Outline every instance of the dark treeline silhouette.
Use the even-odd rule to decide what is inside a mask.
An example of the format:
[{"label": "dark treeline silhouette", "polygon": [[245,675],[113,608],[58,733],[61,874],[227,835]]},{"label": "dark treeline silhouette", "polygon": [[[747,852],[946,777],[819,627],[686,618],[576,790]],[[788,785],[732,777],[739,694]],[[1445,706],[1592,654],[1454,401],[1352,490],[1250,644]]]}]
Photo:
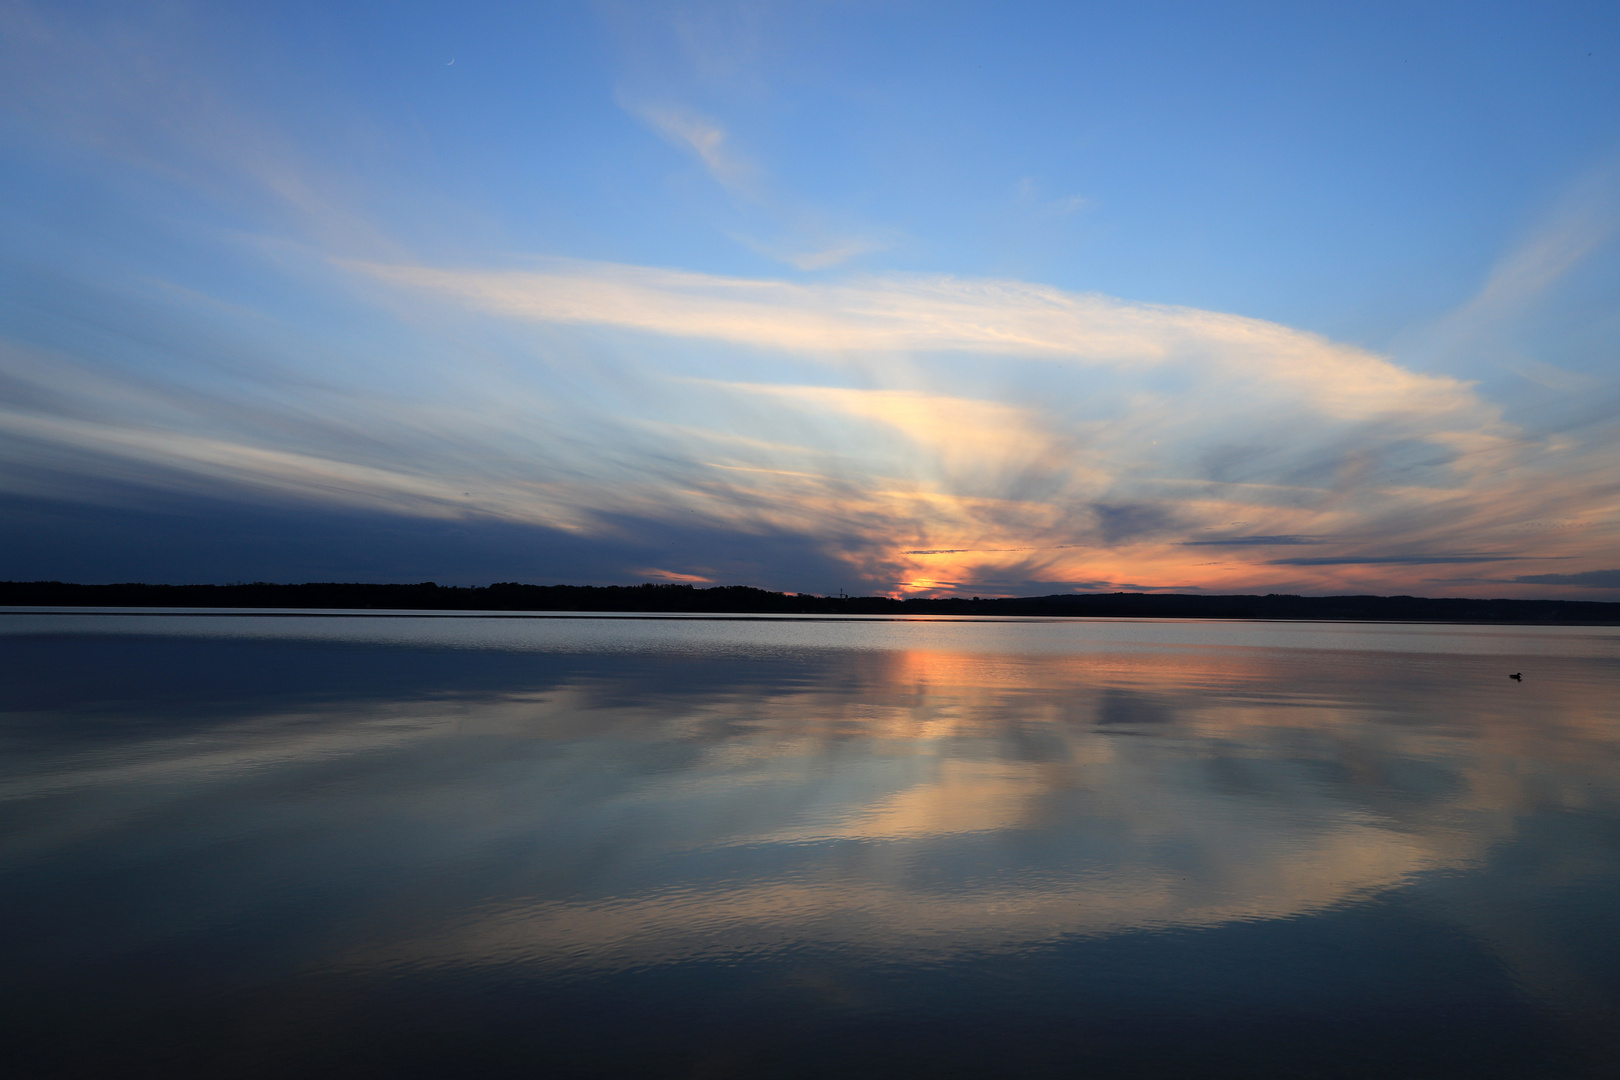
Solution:
[{"label": "dark treeline silhouette", "polygon": [[1068,594],[1018,598],[910,598],[822,596],[767,591],[745,586],[694,587],[690,585],[586,586],[497,583],[484,587],[441,586],[431,582],[411,584],[319,583],[293,584],[174,585],[124,584],[90,585],[55,582],[0,582],[0,606],[49,606],[343,609],[471,611],[839,614],[852,615],[958,615],[1406,621],[1620,625],[1620,603],[1584,601],[1348,596],[1146,594],[1142,593]]}]

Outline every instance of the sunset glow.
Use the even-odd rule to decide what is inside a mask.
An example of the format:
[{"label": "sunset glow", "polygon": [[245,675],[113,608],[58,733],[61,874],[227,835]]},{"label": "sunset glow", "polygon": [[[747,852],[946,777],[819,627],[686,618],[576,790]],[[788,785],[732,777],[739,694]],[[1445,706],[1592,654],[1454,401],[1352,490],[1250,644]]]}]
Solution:
[{"label": "sunset glow", "polygon": [[[1620,598],[1620,384],[1617,380],[1620,66],[1581,43],[1613,39],[1608,16],[1428,15],[1396,34],[1357,15],[1211,16],[1189,7],[1149,35],[1132,14],[1033,5],[1012,16],[947,4],[923,32],[905,5],[544,5],[405,18],[361,7],[4,6],[5,300],[0,312],[0,498],[7,506],[6,578],[95,581],[388,580],[738,583],[788,591],[998,596],[1108,590]],[[1522,64],[1497,67],[1490,42],[1528,42]],[[1304,42],[1329,42],[1327,62],[1299,65]]]}]

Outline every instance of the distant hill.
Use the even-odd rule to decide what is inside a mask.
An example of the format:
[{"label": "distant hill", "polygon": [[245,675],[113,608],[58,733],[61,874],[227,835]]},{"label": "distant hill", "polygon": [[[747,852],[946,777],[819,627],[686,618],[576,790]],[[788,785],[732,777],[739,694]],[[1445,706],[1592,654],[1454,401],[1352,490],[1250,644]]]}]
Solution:
[{"label": "distant hill", "polygon": [[315,583],[297,584],[174,585],[124,584],[87,585],[57,582],[0,582],[0,606],[272,608],[544,612],[751,613],[829,615],[954,615],[1392,621],[1620,625],[1620,602],[1355,596],[1211,595],[1144,593],[1066,594],[1019,598],[911,598],[819,596],[766,591],[746,586],[693,587],[689,585],[587,586],[498,583],[481,587],[441,586],[431,582],[415,584]]}]

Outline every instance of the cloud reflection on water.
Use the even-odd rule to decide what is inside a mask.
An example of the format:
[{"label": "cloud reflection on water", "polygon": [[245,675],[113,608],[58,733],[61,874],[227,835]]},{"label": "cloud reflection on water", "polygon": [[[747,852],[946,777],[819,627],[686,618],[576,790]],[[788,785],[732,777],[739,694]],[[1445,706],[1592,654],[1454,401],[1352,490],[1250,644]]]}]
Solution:
[{"label": "cloud reflection on water", "polygon": [[[106,872],[95,851],[163,877],[202,871],[221,920],[260,921],[290,895],[315,891],[346,912],[340,947],[308,957],[315,969],[363,974],[494,968],[548,972],[628,971],[689,960],[787,955],[804,947],[905,961],[1027,949],[1078,937],[1284,919],[1340,908],[1399,887],[1485,872],[1528,823],[1612,820],[1620,802],[1620,715],[1613,694],[1616,639],[1607,630],[1535,658],[1531,682],[1509,685],[1502,660],[1458,628],[1398,631],[1452,652],[1395,652],[1372,628],[1243,628],[1306,643],[1320,629],[1383,651],[1214,644],[1215,629],[1147,624],[1045,627],[1048,652],[1004,651],[1041,630],[1030,625],[835,624],[838,635],[874,643],[909,634],[932,648],[778,648],[750,653],[739,647],[820,631],[798,624],[574,625],[540,630],[464,621],[392,625],[420,636],[417,647],[198,636],[189,640],[69,637],[48,639],[63,661],[12,688],[13,745],[27,745],[36,765],[0,785],[0,799],[25,810],[3,850],[12,865],[50,852],[79,851],[86,883]],[[681,645],[673,652],[578,653],[483,648],[423,649],[429,639],[470,633],[584,636],[585,625],[621,642],[650,634]],[[38,706],[98,658],[142,655],[158,678],[182,684],[168,702],[117,680],[80,696],[67,714]],[[1574,880],[1615,870],[1606,850],[1540,853]],[[167,830],[228,839],[237,855],[208,862]],[[72,739],[27,718],[70,715],[79,727]]]},{"label": "cloud reflection on water", "polygon": [[[509,701],[474,721],[479,729],[540,738],[579,738],[591,727],[701,746],[685,769],[637,779],[624,827],[636,830],[658,816],[665,857],[657,884],[583,897],[529,895],[496,904],[421,938],[362,950],[347,961],[364,967],[511,964],[614,969],[817,943],[899,957],[1015,948],[1075,935],[1291,917],[1354,901],[1433,872],[1478,869],[1525,814],[1578,808],[1615,797],[1616,715],[1591,684],[1563,681],[1543,691],[1544,723],[1530,728],[1500,694],[1455,685],[1455,661],[1282,654],[1261,650],[1145,656],[1001,657],[916,650],[847,659],[845,683],[769,688],[765,696],[715,694],[670,717],[666,702],[609,702],[615,691],[586,685],[542,698]],[[588,744],[581,766],[610,769],[618,738]],[[1463,661],[1485,679],[1500,665]]]}]

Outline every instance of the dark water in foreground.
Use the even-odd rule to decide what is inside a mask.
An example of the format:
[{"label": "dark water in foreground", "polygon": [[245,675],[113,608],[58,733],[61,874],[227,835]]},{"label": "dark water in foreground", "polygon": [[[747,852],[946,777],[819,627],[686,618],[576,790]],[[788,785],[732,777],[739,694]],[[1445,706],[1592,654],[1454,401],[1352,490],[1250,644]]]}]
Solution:
[{"label": "dark water in foreground", "polygon": [[1612,1077],[1620,1074],[1620,630],[1244,623],[682,620],[0,614],[0,1073],[9,1076],[562,1076]]}]

